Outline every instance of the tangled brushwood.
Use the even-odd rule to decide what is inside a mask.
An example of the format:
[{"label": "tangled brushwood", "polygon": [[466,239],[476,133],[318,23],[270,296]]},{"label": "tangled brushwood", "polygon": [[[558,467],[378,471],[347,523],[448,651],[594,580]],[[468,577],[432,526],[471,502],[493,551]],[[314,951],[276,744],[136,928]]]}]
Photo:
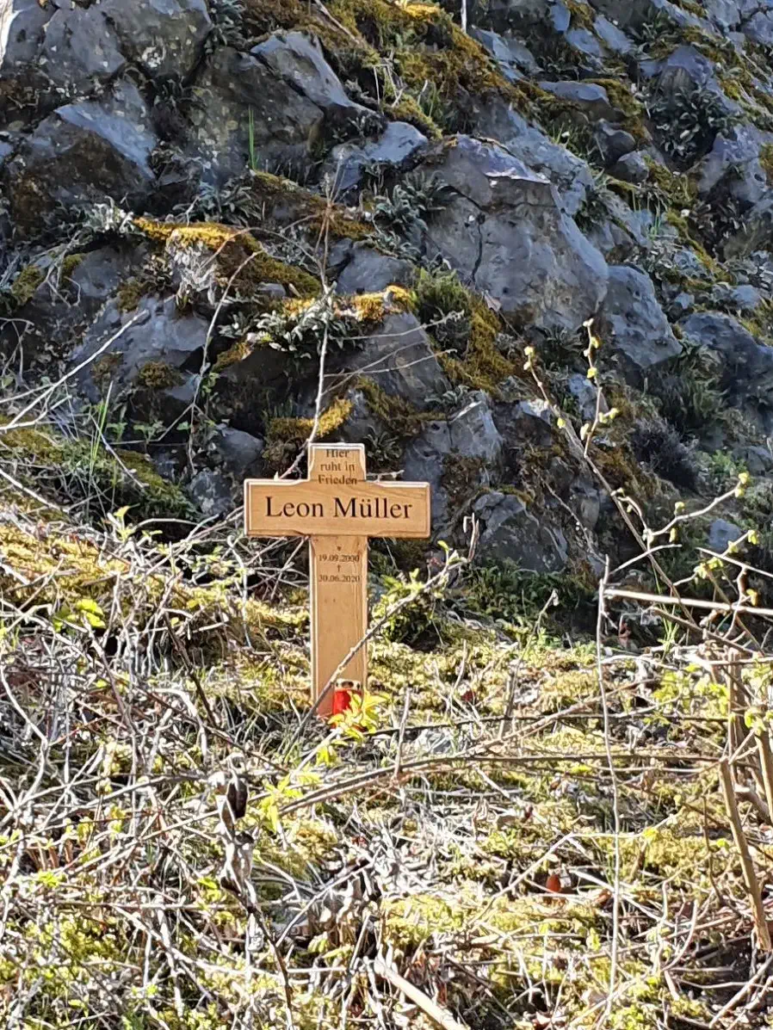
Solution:
[{"label": "tangled brushwood", "polygon": [[[17,417],[0,428],[5,493],[0,514],[0,805],[0,1011],[7,1027],[123,1026],[132,1028],[309,1027],[627,1028],[764,1026],[771,974],[766,867],[772,850],[773,770],[768,711],[772,659],[766,644],[773,612],[759,605],[761,539],[750,529],[718,551],[692,546],[692,528],[752,488],[744,472],[721,497],[695,511],[680,503],[664,526],[651,529],[635,499],[611,490],[641,551],[596,584],[596,641],[559,641],[566,603],[589,604],[594,589],[569,595],[561,576],[546,579],[544,592],[522,574],[486,574],[452,552],[426,576],[400,574],[385,556],[373,555],[381,590],[371,644],[372,691],[329,728],[309,720],[306,582],[296,548],[248,546],[235,520],[169,529],[102,507],[105,530],[85,529],[78,514],[111,500],[103,493],[63,506],[41,493],[61,455],[43,423],[20,429]],[[603,480],[597,436],[616,416],[601,405],[580,436],[561,418],[569,444]],[[527,370],[552,404],[532,352]],[[595,369],[599,341],[591,335],[586,360]]]}]

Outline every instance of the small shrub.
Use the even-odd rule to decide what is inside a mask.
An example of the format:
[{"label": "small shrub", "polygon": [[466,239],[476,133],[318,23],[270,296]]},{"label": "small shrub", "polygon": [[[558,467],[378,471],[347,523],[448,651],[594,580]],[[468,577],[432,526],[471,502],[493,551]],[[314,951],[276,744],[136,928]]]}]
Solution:
[{"label": "small shrub", "polygon": [[702,348],[686,347],[684,352],[650,377],[648,383],[650,392],[656,399],[661,413],[668,423],[675,428],[681,437],[688,437],[704,430],[711,424],[722,420],[724,405],[724,394],[720,388],[716,364],[709,354]]},{"label": "small shrub", "polygon": [[445,269],[433,272],[421,269],[416,286],[419,317],[423,323],[429,326],[438,343],[445,348],[458,350],[470,335],[472,310],[468,291],[461,283],[456,272]]},{"label": "small shrub", "polygon": [[726,132],[738,121],[738,117],[727,111],[725,98],[719,93],[706,87],[690,91],[656,92],[650,97],[647,107],[648,114],[654,123],[660,146],[681,170],[686,170],[711,149],[717,135]]},{"label": "small shrub", "polygon": [[375,216],[392,227],[404,233],[417,229],[427,229],[426,218],[444,209],[450,189],[437,175],[408,174],[387,195],[377,197],[374,212]]},{"label": "small shrub", "polygon": [[651,421],[637,424],[631,437],[631,445],[637,460],[646,463],[652,472],[677,486],[690,490],[695,490],[697,478],[697,469],[692,453],[684,444],[675,428],[667,423],[658,421]]}]

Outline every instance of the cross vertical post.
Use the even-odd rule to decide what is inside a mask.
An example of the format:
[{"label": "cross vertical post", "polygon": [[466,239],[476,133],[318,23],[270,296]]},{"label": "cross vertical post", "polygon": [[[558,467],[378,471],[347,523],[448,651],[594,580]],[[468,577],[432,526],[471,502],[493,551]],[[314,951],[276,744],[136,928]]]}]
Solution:
[{"label": "cross vertical post", "polygon": [[[362,639],[367,631],[368,615],[367,590],[368,536],[341,535],[337,536],[311,536],[310,541],[310,564],[312,687],[314,699],[318,699],[342,660]],[[348,485],[366,482],[365,447],[326,447],[312,445],[309,456],[309,482],[351,481]],[[338,674],[340,678],[357,682],[364,688],[367,682],[367,648],[365,644]],[[329,716],[333,706],[333,692],[332,688],[319,704],[319,715]]]}]

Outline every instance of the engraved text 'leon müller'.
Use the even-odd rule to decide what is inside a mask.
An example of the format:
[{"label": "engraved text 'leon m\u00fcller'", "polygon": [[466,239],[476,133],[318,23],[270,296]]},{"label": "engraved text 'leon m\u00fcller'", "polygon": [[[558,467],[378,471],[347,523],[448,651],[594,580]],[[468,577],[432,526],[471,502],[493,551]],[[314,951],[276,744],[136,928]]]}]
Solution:
[{"label": "engraved text 'leon m\u00fcller'", "polygon": [[270,495],[264,497],[266,517],[276,517],[324,518],[328,517],[353,519],[388,518],[396,519],[408,517],[413,504],[403,502],[399,503],[390,501],[385,498],[359,499],[354,497],[332,499],[332,511],[326,510],[327,506],[324,502],[279,502]]}]

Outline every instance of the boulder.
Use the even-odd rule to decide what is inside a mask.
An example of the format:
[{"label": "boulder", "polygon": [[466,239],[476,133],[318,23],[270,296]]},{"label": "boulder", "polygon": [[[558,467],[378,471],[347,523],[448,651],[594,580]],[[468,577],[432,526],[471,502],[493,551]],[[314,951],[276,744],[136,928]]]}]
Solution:
[{"label": "boulder", "polygon": [[360,341],[360,349],[354,354],[341,359],[346,372],[358,371],[371,378],[389,395],[401,397],[418,409],[424,410],[430,406],[430,398],[444,393],[450,389],[450,383],[444,374],[434,353],[428,336],[415,316],[406,312],[395,312],[387,315],[378,330]]},{"label": "boulder", "polygon": [[150,126],[148,109],[132,82],[124,80],[100,101],[85,101],[64,106],[42,121],[9,164],[8,173],[11,214],[23,228],[34,227],[44,222],[57,205],[69,208],[112,199],[135,210],[141,210],[154,187],[155,177],[149,159],[158,141]]},{"label": "boulder", "polygon": [[765,150],[773,144],[773,133],[761,130],[749,122],[734,126],[725,133],[717,135],[710,152],[703,158],[698,167],[698,189],[701,196],[705,197],[719,188],[739,202],[746,209],[762,200],[769,190],[767,175],[762,161]]},{"label": "boulder", "polygon": [[726,551],[730,543],[736,540],[743,534],[743,530],[738,526],[722,518],[717,518],[712,521],[709,527],[707,542],[708,548],[713,551],[721,554]]},{"label": "boulder", "polygon": [[41,258],[36,264],[41,280],[29,299],[14,314],[13,320],[0,327],[0,345],[13,346],[22,341],[26,362],[44,354],[47,348],[65,346],[74,332],[84,329],[109,297],[113,295],[119,286],[135,273],[146,257],[146,249],[142,246],[107,245],[82,255],[65,258],[61,267]]},{"label": "boulder", "polygon": [[609,174],[617,180],[633,184],[641,184],[649,178],[649,167],[643,154],[636,152],[627,154],[619,159],[609,170]]},{"label": "boulder", "polygon": [[208,443],[208,451],[214,460],[236,476],[243,478],[258,466],[265,446],[263,439],[225,425],[219,425],[214,431]]},{"label": "boulder", "polygon": [[[595,420],[598,403],[598,389],[595,384],[584,375],[577,373],[572,373],[567,380],[567,390],[576,403],[582,421],[591,423]],[[600,411],[606,413],[608,410],[608,406],[602,395],[600,407]]]},{"label": "boulder", "polygon": [[377,140],[363,144],[345,143],[333,148],[322,168],[322,175],[329,179],[337,194],[344,194],[360,185],[366,170],[381,167],[391,170],[401,169],[409,165],[427,142],[427,138],[410,124],[402,122],[391,122]]},{"label": "boulder", "polygon": [[612,349],[624,375],[635,384],[640,383],[646,371],[678,355],[682,350],[657,299],[652,281],[644,272],[629,266],[614,266],[609,269],[609,289],[599,318],[598,333],[602,341]]},{"label": "boulder", "polygon": [[411,285],[415,274],[414,266],[409,261],[380,253],[363,242],[352,244],[347,263],[339,274],[336,285],[336,291],[341,294],[352,295],[368,292],[379,292],[391,285]]},{"label": "boulder", "polygon": [[713,62],[693,46],[682,44],[661,60],[642,61],[641,66],[642,73],[645,77],[657,79],[657,89],[663,93],[676,93],[689,94],[698,89],[712,88],[719,92],[715,77],[715,68]]},{"label": "boulder", "polygon": [[728,31],[737,28],[740,22],[741,16],[738,0],[704,0],[704,6],[708,17],[723,31]]},{"label": "boulder", "polygon": [[602,67],[605,54],[605,49],[597,37],[590,30],[583,28],[571,28],[564,36],[566,43],[584,58],[589,67],[599,71]]},{"label": "boulder", "polygon": [[567,6],[559,0],[476,0],[471,6],[472,22],[479,26],[503,32],[509,29],[526,30],[536,30],[542,33],[552,32],[563,33],[570,27],[571,15]]},{"label": "boulder", "polygon": [[428,166],[454,191],[445,208],[432,219],[427,236],[428,257],[443,257],[467,281],[472,282],[478,291],[492,296],[507,314],[544,328],[560,327],[575,329],[596,312],[606,293],[607,267],[602,255],[585,239],[572,219],[565,214],[555,188],[544,178],[534,173],[501,147],[460,136],[452,146],[439,145],[430,156]]},{"label": "boulder", "polygon": [[512,37],[503,35],[489,30],[474,28],[469,32],[491,55],[497,61],[501,74],[513,84],[527,76],[536,76],[542,70],[531,52],[523,43]]},{"label": "boulder", "polygon": [[594,131],[593,140],[605,166],[612,165],[626,155],[636,150],[637,144],[635,138],[628,132],[602,119],[597,124]]},{"label": "boulder", "polygon": [[36,109],[39,101],[38,92],[44,79],[36,66],[39,51],[43,41],[45,26],[52,14],[36,0],[5,0],[0,7],[0,121],[6,126],[11,117],[18,119],[23,115],[23,105],[29,105],[28,113]]},{"label": "boulder", "polygon": [[647,21],[651,21],[661,12],[670,16],[678,25],[691,24],[690,20],[683,11],[667,0],[592,0],[593,7],[617,25],[620,29],[638,31]]},{"label": "boulder", "polygon": [[527,509],[526,504],[515,495],[492,491],[480,497],[473,505],[473,509],[480,522],[480,534],[478,553],[481,558],[512,561],[524,570],[538,573],[561,572],[568,562],[568,543],[559,529],[549,527],[543,518],[538,518]]},{"label": "boulder", "polygon": [[558,189],[564,211],[573,218],[584,204],[588,192],[594,185],[594,175],[589,165],[562,145],[554,142],[539,129],[531,125],[504,99],[495,94],[488,94],[475,108],[475,122],[481,134],[502,144],[505,149],[530,169],[548,179]]},{"label": "boulder", "polygon": [[[190,154],[201,163],[203,180],[220,186],[230,178],[242,174],[251,162],[263,169],[281,167],[290,170],[308,161],[311,148],[320,135],[324,118],[323,111],[258,59],[228,47],[216,49],[197,79],[195,90],[197,101],[192,107],[190,116],[193,132]],[[252,126],[252,148],[250,153],[250,130]]]},{"label": "boulder", "polygon": [[124,56],[139,66],[145,74],[152,78],[175,76],[183,79],[192,72],[201,57],[204,42],[212,27],[205,0],[102,0],[98,8],[90,7],[86,13],[91,14],[96,8],[115,30]]},{"label": "boulder", "polygon": [[596,18],[594,26],[595,32],[609,50],[621,56],[627,56],[634,48],[634,42],[615,24],[602,15]]},{"label": "boulder", "polygon": [[443,531],[448,519],[456,514],[460,506],[474,496],[480,487],[491,482],[490,472],[502,462],[503,442],[494,422],[488,397],[482,390],[472,393],[464,408],[446,421],[435,421],[428,424],[420,435],[408,444],[403,461],[403,475],[406,480],[429,482],[431,487],[433,523],[436,531]]},{"label": "boulder", "polygon": [[743,24],[741,30],[748,39],[755,43],[766,46],[773,46],[773,11],[768,10],[766,11],[759,11],[752,16],[748,21]]},{"label": "boulder", "polygon": [[136,311],[122,312],[116,301],[111,301],[85,335],[83,341],[71,356],[70,362],[72,369],[96,354],[109,338],[128,326],[119,337],[73,377],[78,389],[90,402],[98,402],[112,382],[114,399],[137,383],[152,389],[165,389],[179,384],[174,373],[193,360],[194,367],[205,345],[209,329],[209,321],[193,314],[179,315],[173,297],[162,299],[148,296],[141,299]]},{"label": "boulder", "polygon": [[745,467],[752,476],[766,476],[773,472],[773,453],[765,447],[750,445],[742,445],[734,449],[733,454]]},{"label": "boulder", "polygon": [[542,89],[564,100],[579,108],[594,121],[599,119],[618,120],[622,114],[611,103],[604,87],[594,83],[569,81],[556,82],[542,81],[538,84]]},{"label": "boulder", "polygon": [[363,126],[377,124],[381,119],[372,110],[351,100],[337,76],[324,57],[319,41],[315,36],[299,31],[276,32],[251,50],[251,54],[263,63],[273,74],[274,80],[282,81],[293,88],[299,94],[325,112],[326,116],[338,122],[355,122],[359,120]]},{"label": "boulder", "polygon": [[765,432],[770,432],[773,425],[773,348],[758,343],[750,333],[734,319],[728,315],[712,312],[699,312],[691,315],[681,324],[685,336],[697,345],[705,347],[719,359],[722,371],[720,385],[725,391],[729,403],[743,409],[749,417],[755,419]]},{"label": "boulder", "polygon": [[46,26],[37,63],[54,86],[77,93],[84,92],[91,87],[103,85],[123,71],[127,62],[119,47],[119,41],[104,13],[103,7],[86,9],[76,6],[57,9]]}]

